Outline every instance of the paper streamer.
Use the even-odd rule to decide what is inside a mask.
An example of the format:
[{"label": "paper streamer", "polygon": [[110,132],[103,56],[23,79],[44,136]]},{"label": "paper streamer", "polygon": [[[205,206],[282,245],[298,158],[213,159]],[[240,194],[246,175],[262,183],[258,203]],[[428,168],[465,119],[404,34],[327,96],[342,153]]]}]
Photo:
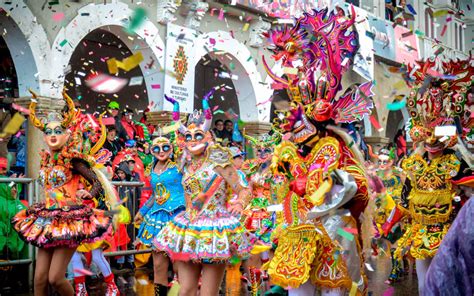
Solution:
[{"label": "paper streamer", "polygon": [[118,73],[118,69],[121,69],[127,72],[136,67],[143,61],[143,56],[141,52],[139,52],[127,58],[126,58],[121,61],[119,61],[114,58],[107,60],[107,64],[109,72],[109,73],[114,74]]},{"label": "paper streamer", "polygon": [[353,228],[345,227],[343,228],[344,230],[345,231],[352,234],[357,235],[358,233],[358,232],[357,228]]},{"label": "paper streamer", "polygon": [[340,228],[338,228],[337,233],[337,234],[350,241],[353,241],[354,239],[354,235],[350,233],[345,231],[344,229]]},{"label": "paper streamer", "polygon": [[52,17],[53,21],[58,22],[62,21],[64,19],[65,15],[63,12],[58,12],[52,15]]},{"label": "paper streamer", "polygon": [[375,128],[380,132],[384,130],[381,126],[379,122],[377,120],[374,115],[372,115],[369,117],[370,121]]},{"label": "paper streamer", "polygon": [[387,104],[387,109],[391,111],[395,111],[403,109],[406,105],[406,100],[404,99],[400,101]]}]

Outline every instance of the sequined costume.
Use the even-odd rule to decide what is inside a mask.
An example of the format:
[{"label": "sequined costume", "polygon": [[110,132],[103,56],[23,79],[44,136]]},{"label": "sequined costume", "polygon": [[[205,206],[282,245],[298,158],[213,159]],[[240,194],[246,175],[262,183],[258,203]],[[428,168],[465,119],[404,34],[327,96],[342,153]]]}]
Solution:
[{"label": "sequined costume", "polygon": [[140,242],[147,246],[152,246],[152,241],[166,224],[178,214],[185,209],[185,204],[184,193],[182,185],[182,175],[179,171],[176,164],[170,161],[165,171],[160,174],[152,171],[150,175],[151,179],[151,185],[153,189],[153,194],[144,205],[140,208],[139,212],[143,216],[143,220],[138,231],[137,237]]},{"label": "sequined costume", "polygon": [[[212,119],[212,115],[208,101],[214,91],[210,91],[203,99],[203,112],[195,111],[188,120],[188,125],[184,126],[179,120],[179,105],[177,101],[165,96],[166,99],[174,104],[173,120],[179,125],[177,142],[179,147],[183,149],[191,147],[204,147],[203,158],[196,166],[192,165],[192,159],[186,161],[183,166],[183,177],[182,181],[186,202],[186,211],[180,213],[163,228],[154,241],[155,249],[165,251],[172,260],[187,261],[192,261],[196,263],[226,263],[231,257],[246,258],[250,252],[251,246],[241,224],[238,216],[231,214],[227,208],[227,202],[232,199],[233,189],[241,185],[231,184],[217,171],[231,167],[231,151],[218,145],[208,146],[212,138],[209,130]],[[247,193],[240,189],[238,201],[243,208],[247,203],[248,194],[244,194],[240,197],[241,193]],[[240,183],[237,172],[231,168],[235,174],[234,182]]]},{"label": "sequined costume", "polygon": [[[314,285],[321,289],[332,289],[336,293],[352,289],[352,293],[364,293],[367,283],[364,273],[358,233],[360,233],[359,216],[364,210],[368,202],[367,180],[360,164],[363,160],[362,154],[355,146],[349,135],[334,124],[349,123],[362,119],[373,108],[371,82],[364,83],[346,91],[342,96],[336,96],[341,89],[342,76],[358,48],[358,35],[354,28],[355,10],[351,6],[350,17],[338,15],[325,9],[305,13],[295,21],[295,25],[272,30],[267,34],[274,60],[281,62],[282,66],[294,69],[296,73],[286,73],[286,78],[274,75],[264,58],[263,65],[271,78],[279,85],[287,89],[291,104],[289,108],[276,111],[274,126],[288,137],[283,142],[276,146],[272,163],[276,196],[283,209],[278,215],[277,228],[273,233],[277,246],[273,259],[265,266],[273,283],[291,290],[303,289],[308,285]],[[351,229],[357,235],[341,235],[340,229]]]},{"label": "sequined costume", "polygon": [[[73,119],[76,114],[71,114],[75,109],[71,99],[64,94],[70,110],[61,124],[66,128],[71,126],[72,135],[64,146],[56,152],[43,151],[39,176],[39,180],[44,189],[45,198],[44,202],[33,204],[28,208],[19,212],[12,220],[15,229],[25,241],[41,248],[62,247],[74,248],[83,243],[93,242],[112,232],[112,218],[104,211],[84,205],[84,201],[75,195],[81,184],[85,187],[91,186],[90,195],[94,198],[105,201],[108,193],[107,179],[97,170],[93,169],[95,162],[94,156],[105,140],[105,132],[101,136],[96,145],[91,146],[89,141],[84,139],[82,131],[74,126]],[[32,102],[30,106],[30,118],[36,127],[43,130],[45,126],[35,115],[35,110],[36,103]],[[106,126],[101,126],[103,132]]]}]

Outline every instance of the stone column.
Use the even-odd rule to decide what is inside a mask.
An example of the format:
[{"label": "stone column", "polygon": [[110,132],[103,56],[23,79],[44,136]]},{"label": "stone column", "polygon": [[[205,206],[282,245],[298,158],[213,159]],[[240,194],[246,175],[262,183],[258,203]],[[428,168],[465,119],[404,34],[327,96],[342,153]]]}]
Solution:
[{"label": "stone column", "polygon": [[[32,123],[28,119],[27,131],[26,135],[27,139],[27,163],[26,167],[27,177],[32,178],[37,178],[40,166],[40,159],[39,152],[44,149],[48,149],[43,139],[43,133],[32,125]],[[45,118],[51,112],[60,112],[65,104],[62,98],[53,98],[40,96],[36,99],[38,102],[36,108],[36,114],[38,118]],[[15,103],[23,107],[28,108],[31,101],[31,97],[15,98]]]}]

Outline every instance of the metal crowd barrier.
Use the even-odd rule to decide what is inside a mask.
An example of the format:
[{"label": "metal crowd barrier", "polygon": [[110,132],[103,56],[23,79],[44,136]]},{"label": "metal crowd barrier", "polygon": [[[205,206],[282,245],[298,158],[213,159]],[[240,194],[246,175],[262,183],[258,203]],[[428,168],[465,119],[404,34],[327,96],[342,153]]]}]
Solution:
[{"label": "metal crowd barrier", "polygon": [[[123,205],[129,209],[131,217],[131,223],[127,225],[127,233],[129,233],[130,241],[129,245],[135,241],[137,230],[134,226],[133,221],[134,218],[139,209],[139,194],[144,185],[142,182],[119,182],[113,181],[112,183],[115,187],[122,201],[126,196],[128,200]],[[29,206],[40,200],[41,192],[42,188],[37,181],[31,178],[0,178],[0,183],[5,183],[26,184],[25,196]],[[36,253],[35,249],[32,245],[28,244],[28,258],[10,260],[9,258],[0,262],[0,269],[6,268],[19,265],[28,265],[28,282],[32,287],[34,276],[34,262],[36,258]],[[143,250],[128,249],[126,250],[122,250],[104,253],[104,255],[109,257],[131,255],[150,253],[151,249]],[[13,217],[13,214],[8,214],[8,217]],[[8,247],[5,244],[5,249]]]},{"label": "metal crowd barrier", "polygon": [[[139,209],[139,200],[142,192],[141,190],[145,184],[141,182],[119,181],[112,181],[112,185],[114,185],[118,193],[121,200],[128,199],[123,205],[129,209],[131,217],[131,220],[130,224],[126,225],[127,231],[130,238],[129,246],[135,241],[137,234],[137,230],[134,225],[133,220],[135,216]],[[110,252],[106,252],[103,254],[107,257],[110,257],[132,255],[147,253],[151,253],[151,249],[144,250],[129,249],[125,250],[121,250]]]}]

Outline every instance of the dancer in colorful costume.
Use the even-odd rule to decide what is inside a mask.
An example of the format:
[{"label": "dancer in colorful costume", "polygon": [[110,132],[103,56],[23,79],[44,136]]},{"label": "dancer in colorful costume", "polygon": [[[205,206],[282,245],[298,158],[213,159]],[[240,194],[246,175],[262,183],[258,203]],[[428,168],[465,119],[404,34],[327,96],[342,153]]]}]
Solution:
[{"label": "dancer in colorful costume", "polygon": [[[177,141],[180,148],[184,150],[183,177],[183,184],[186,201],[186,211],[179,214],[163,228],[154,241],[155,248],[166,252],[176,265],[178,269],[180,288],[180,295],[193,295],[197,293],[199,279],[202,273],[201,295],[217,295],[224,273],[226,264],[232,257],[243,258],[247,257],[251,248],[239,219],[239,215],[248,203],[250,196],[248,189],[241,186],[238,174],[232,164],[232,156],[230,150],[211,143],[212,137],[209,131],[212,120],[212,114],[208,101],[213,91],[205,96],[203,103],[204,112],[196,111],[190,116],[186,127],[179,120],[179,104],[172,99],[174,105],[173,120],[179,125]],[[233,193],[238,193],[239,197],[226,206]]]},{"label": "dancer in colorful costume", "polygon": [[[99,198],[94,198],[83,201],[83,204],[102,210],[115,210],[122,209],[121,213],[126,213],[114,216],[114,233],[92,243],[84,243],[78,246],[76,251],[72,257],[71,262],[74,278],[75,292],[76,296],[87,296],[88,294],[86,287],[86,277],[83,272],[84,266],[81,253],[85,255],[89,262],[94,262],[102,274],[106,287],[106,292],[105,296],[118,296],[120,293],[115,283],[113,274],[109,263],[104,256],[104,250],[111,247],[111,243],[117,237],[126,235],[126,231],[124,225],[117,220],[130,220],[130,214],[126,208],[122,205],[118,205],[118,196],[114,189],[112,198],[115,200],[112,204],[99,196]],[[89,135],[85,141],[87,146],[93,143],[98,143],[95,147],[99,150],[95,156],[96,161],[94,167],[105,171],[104,164],[109,161],[112,154],[109,150],[101,149],[104,143],[98,138],[102,133],[102,126],[98,124],[96,118],[89,114],[84,114],[79,108],[76,113],[74,121],[77,132]],[[78,189],[81,190],[85,189],[90,190],[90,184],[86,189],[83,184],[79,184]],[[113,205],[117,205],[115,209],[109,208]]]},{"label": "dancer in colorful costume", "polygon": [[[141,224],[137,236],[138,241],[148,247],[152,247],[153,240],[165,225],[179,213],[185,210],[185,201],[182,183],[182,174],[178,168],[177,164],[172,160],[173,150],[173,146],[168,138],[161,136],[152,141],[151,151],[155,159],[150,173],[153,194],[145,204],[140,209],[135,218],[135,224]],[[154,280],[154,288],[155,296],[166,296],[168,292],[168,276],[169,258],[162,252],[155,252],[153,254]]]},{"label": "dancer in colorful costume", "polygon": [[[316,288],[324,295],[344,295],[348,292],[361,294],[365,293],[367,282],[364,274],[358,233],[360,233],[359,216],[364,210],[368,202],[367,180],[361,166],[363,157],[349,135],[334,124],[355,122],[371,112],[371,82],[347,90],[339,99],[335,96],[341,88],[342,75],[358,48],[357,33],[354,28],[355,12],[351,6],[351,18],[341,17],[326,9],[305,14],[296,20],[295,26],[288,26],[269,32],[269,37],[275,60],[281,61],[283,67],[297,69],[296,73],[287,70],[287,78],[281,78],[272,73],[264,59],[263,64],[271,77],[280,85],[287,88],[291,103],[286,111],[279,110],[275,126],[281,129],[285,140],[275,148],[272,164],[278,201],[284,208],[277,221],[277,230],[273,233],[278,242],[274,257],[266,266],[272,283],[289,289],[289,295],[314,295]],[[346,233],[348,228],[352,233]]]},{"label": "dancer in colorful costume", "polygon": [[[247,230],[255,236],[255,239],[259,244],[271,246],[270,236],[271,232],[274,227],[273,223],[272,214],[267,211],[267,207],[275,202],[271,192],[273,180],[273,175],[270,168],[273,152],[273,147],[281,141],[281,134],[275,131],[271,134],[264,134],[256,138],[246,135],[244,136],[250,143],[255,154],[256,158],[246,160],[242,167],[242,171],[246,174],[252,194],[252,198],[250,203],[243,213],[243,217],[245,217],[244,224]],[[268,252],[265,251],[257,254],[253,254],[245,264],[248,268],[250,284],[252,295],[258,295],[262,282],[262,271],[260,270],[262,263],[268,262]]]},{"label": "dancer in colorful costume", "polygon": [[[398,223],[386,237],[382,227],[389,217],[392,210],[400,201],[402,186],[402,179],[400,169],[394,166],[395,154],[395,150],[380,149],[378,153],[373,152],[372,148],[369,144],[368,149],[371,159],[376,159],[376,164],[369,164],[367,168],[371,167],[371,174],[380,180],[380,188],[373,188],[377,191],[375,197],[375,209],[374,218],[375,236],[372,242],[375,256],[377,253],[377,243],[382,245],[386,242],[390,251],[392,267],[389,277],[386,283],[392,283],[400,279],[404,272],[403,268],[403,261],[394,257],[395,248],[390,247],[402,236],[402,223]],[[409,263],[405,262],[406,266]]]},{"label": "dancer in colorful costume", "polygon": [[[401,257],[405,250],[409,249],[410,254],[416,259],[419,293],[423,295],[425,275],[430,264],[461,205],[463,194],[456,185],[460,184],[472,186],[474,182],[474,178],[465,161],[470,161],[472,155],[463,147],[463,140],[473,128],[473,122],[470,112],[466,112],[467,94],[471,84],[474,73],[474,68],[470,65],[469,60],[459,61],[442,62],[441,74],[435,70],[436,59],[418,62],[417,68],[408,67],[408,83],[412,88],[407,101],[407,107],[410,113],[410,136],[417,148],[413,154],[402,162],[402,168],[405,172],[407,179],[402,189],[401,204],[393,210],[390,219],[384,226],[385,233],[389,232],[392,227],[404,214],[410,216],[411,222],[404,235],[398,242],[396,256]],[[459,158],[451,148],[456,148],[461,154],[463,159]]]},{"label": "dancer in colorful costume", "polygon": [[[86,201],[95,198],[99,200],[108,201],[113,194],[111,185],[100,171],[94,168],[96,160],[94,156],[105,140],[105,126],[102,124],[102,133],[94,146],[74,125],[75,112],[73,100],[63,92],[69,110],[62,115],[55,113],[49,113],[47,123],[37,117],[35,112],[36,100],[30,104],[30,119],[34,126],[44,132],[44,140],[50,150],[42,152],[40,175],[39,179],[44,187],[45,191],[45,201],[33,205],[26,209],[19,212],[12,220],[15,229],[19,234],[21,238],[39,248],[37,256],[34,283],[35,295],[48,295],[48,282],[58,292],[62,295],[74,295],[74,290],[64,276],[69,262],[77,246],[85,242],[93,242],[112,232],[112,218],[104,211],[84,205]],[[85,188],[91,186],[89,191],[84,189],[78,190],[82,183]],[[33,93],[33,100],[38,97]]]}]

